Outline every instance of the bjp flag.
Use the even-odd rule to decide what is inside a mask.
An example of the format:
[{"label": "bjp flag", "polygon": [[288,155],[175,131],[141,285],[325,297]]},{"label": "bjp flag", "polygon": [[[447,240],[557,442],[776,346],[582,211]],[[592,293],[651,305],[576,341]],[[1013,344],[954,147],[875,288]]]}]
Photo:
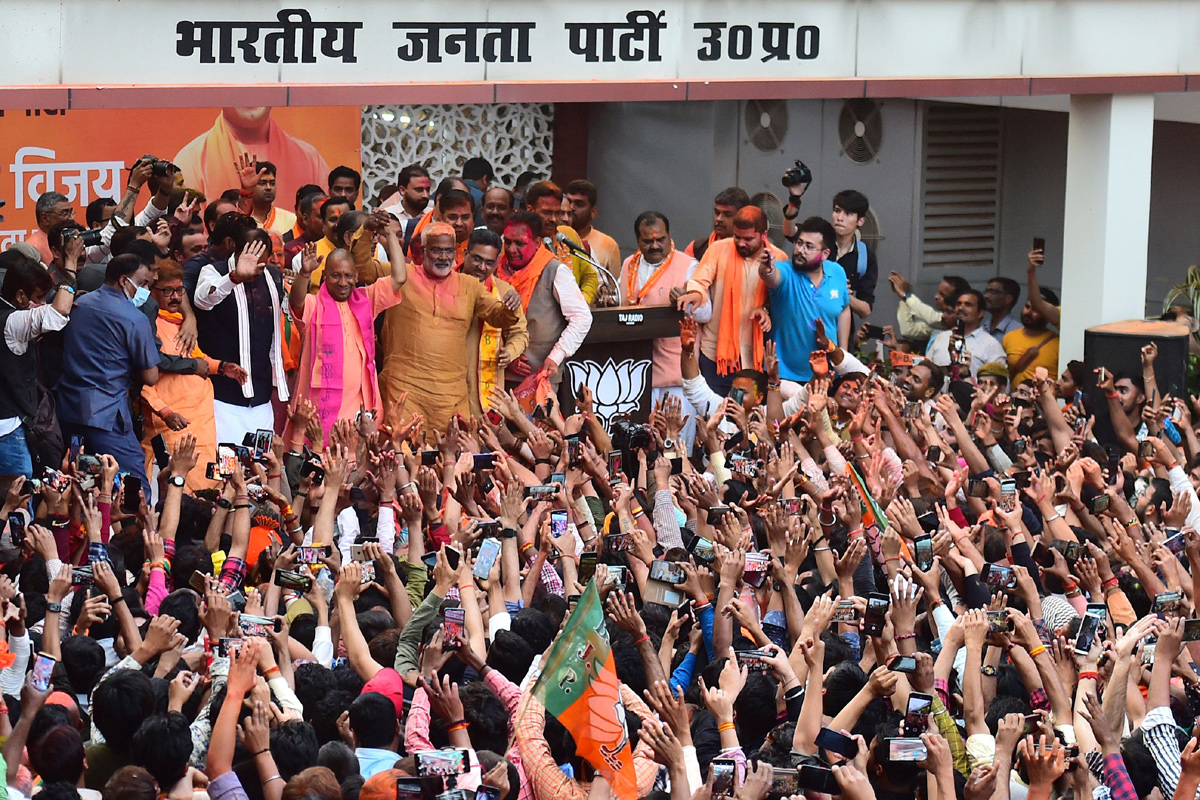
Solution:
[{"label": "bjp flag", "polygon": [[544,660],[542,673],[531,690],[534,696],[574,737],[578,754],[584,757],[608,782],[619,800],[636,800],[638,792],[631,749],[625,723],[625,710],[619,694],[619,686],[598,590],[594,579],[585,590],[570,617],[566,627]]}]

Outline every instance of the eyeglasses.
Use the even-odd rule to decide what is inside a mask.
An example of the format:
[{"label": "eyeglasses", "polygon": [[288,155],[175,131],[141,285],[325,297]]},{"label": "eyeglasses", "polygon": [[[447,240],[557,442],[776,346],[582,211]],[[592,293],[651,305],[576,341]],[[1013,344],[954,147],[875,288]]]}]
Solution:
[{"label": "eyeglasses", "polygon": [[824,249],[822,246],[808,242],[802,240],[796,244],[796,248],[805,252],[819,252]]},{"label": "eyeglasses", "polygon": [[184,287],[170,288],[164,288],[156,287],[155,291],[157,291],[166,297],[178,296],[182,296],[184,292]]},{"label": "eyeglasses", "polygon": [[451,257],[455,256],[457,252],[455,248],[428,248],[429,254],[434,257]]}]

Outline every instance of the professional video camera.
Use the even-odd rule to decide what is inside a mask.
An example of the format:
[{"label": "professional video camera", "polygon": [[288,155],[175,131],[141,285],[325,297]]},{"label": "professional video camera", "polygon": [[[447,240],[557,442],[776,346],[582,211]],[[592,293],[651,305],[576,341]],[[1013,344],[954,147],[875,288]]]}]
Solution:
[{"label": "professional video camera", "polygon": [[177,166],[170,162],[159,158],[150,154],[146,154],[137,160],[130,168],[131,170],[135,168],[139,165],[146,162],[153,162],[152,173],[154,177],[162,178],[179,172],[180,170]]}]

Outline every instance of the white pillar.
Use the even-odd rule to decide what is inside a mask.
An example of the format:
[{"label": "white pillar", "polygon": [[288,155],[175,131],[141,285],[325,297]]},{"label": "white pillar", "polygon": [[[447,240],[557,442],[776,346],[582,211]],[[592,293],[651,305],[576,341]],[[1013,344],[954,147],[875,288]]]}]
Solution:
[{"label": "white pillar", "polygon": [[1066,179],[1060,358],[1060,370],[1070,360],[1084,358],[1084,329],[1099,324],[1145,316],[1145,306],[1154,105],[1153,94],[1071,96]]}]

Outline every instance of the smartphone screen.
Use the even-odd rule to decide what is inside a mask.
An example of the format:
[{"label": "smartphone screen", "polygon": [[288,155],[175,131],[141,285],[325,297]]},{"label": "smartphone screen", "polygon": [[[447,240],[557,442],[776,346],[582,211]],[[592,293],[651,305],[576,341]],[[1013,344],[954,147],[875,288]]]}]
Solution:
[{"label": "smartphone screen", "polygon": [[445,608],[444,639],[443,647],[457,649],[464,636],[465,618],[465,610],[460,608]]},{"label": "smartphone screen", "polygon": [[[168,466],[170,457],[166,445],[165,440],[162,434],[157,434],[151,440],[152,448],[157,466],[160,470],[164,469]],[[73,463],[77,463],[77,457],[71,460]]]},{"label": "smartphone screen", "polygon": [[932,711],[932,695],[916,692],[910,692],[905,718],[905,733],[910,736],[917,735],[925,732],[927,728],[927,717]]},{"label": "smartphone screen", "polygon": [[928,535],[924,535],[914,539],[915,562],[918,568],[922,571],[927,571],[933,566],[934,552],[932,542],[932,538]]},{"label": "smartphone screen", "polygon": [[889,760],[900,762],[915,762],[924,761],[928,756],[927,747],[920,738],[893,738],[887,740],[889,755]]},{"label": "smartphone screen", "polygon": [[45,692],[50,688],[52,675],[54,669],[57,661],[53,656],[39,652],[35,658],[32,673],[32,682],[34,687],[40,692]]},{"label": "smartphone screen", "polygon": [[813,792],[827,794],[836,794],[840,792],[839,785],[830,768],[805,764],[799,767],[797,779],[799,788]]},{"label": "smartphone screen", "polygon": [[266,455],[271,452],[273,443],[274,433],[272,430],[264,429],[257,429],[254,435],[253,446],[253,460],[260,460],[265,459]]},{"label": "smartphone screen", "polygon": [[446,550],[446,556],[447,562],[451,569],[457,569],[462,554],[456,549],[447,545]]},{"label": "smartphone screen", "polygon": [[559,509],[551,511],[550,520],[550,524],[551,536],[556,539],[560,538],[566,535],[568,528],[568,511]]},{"label": "smartphone screen", "polygon": [[869,636],[881,636],[886,623],[885,615],[890,605],[890,599],[888,595],[871,593],[868,598],[867,609],[864,618],[864,632]]},{"label": "smartphone screen", "polygon": [[1099,617],[1089,614],[1085,614],[1081,621],[1077,638],[1075,644],[1075,652],[1080,655],[1086,655],[1091,649],[1094,643],[1101,621]]},{"label": "smartphone screen", "polygon": [[712,772],[712,793],[716,796],[731,795],[734,789],[736,770],[735,762],[731,759],[714,759],[709,766]]},{"label": "smartphone screen", "polygon": [[501,542],[495,538],[487,538],[481,543],[479,553],[474,565],[472,573],[475,577],[481,580],[486,580],[492,569],[501,550]]},{"label": "smartphone screen", "polygon": [[666,582],[675,585],[682,584],[686,579],[686,575],[682,567],[678,564],[661,560],[656,560],[651,562],[649,572],[649,578]]},{"label": "smartphone screen", "polygon": [[417,763],[417,771],[419,776],[451,776],[465,773],[470,768],[468,751],[461,749],[444,749],[442,750],[420,751],[415,754]]},{"label": "smartphone screen", "polygon": [[967,496],[974,498],[988,498],[990,493],[987,483],[983,480],[979,479],[971,479],[968,481]]},{"label": "smartphone screen", "polygon": [[594,575],[598,561],[598,553],[594,552],[586,552],[581,555],[579,559],[578,574],[578,582],[582,585],[586,585]]}]

